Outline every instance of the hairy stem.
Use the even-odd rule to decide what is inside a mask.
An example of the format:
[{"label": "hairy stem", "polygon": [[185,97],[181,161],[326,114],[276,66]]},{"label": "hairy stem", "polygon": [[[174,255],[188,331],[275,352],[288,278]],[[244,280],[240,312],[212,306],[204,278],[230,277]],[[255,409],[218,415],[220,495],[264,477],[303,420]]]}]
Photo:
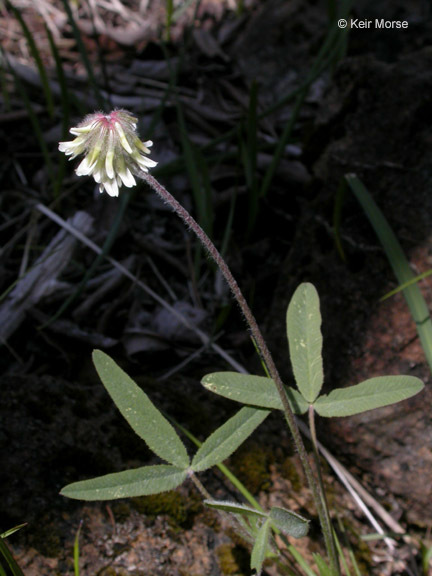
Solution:
[{"label": "hairy stem", "polygon": [[331,534],[328,527],[326,511],[321,499],[318,485],[310,464],[305,446],[301,437],[294,414],[288,401],[283,383],[257,322],[228,266],[213,243],[201,227],[183,206],[152,176],[148,173],[141,172],[140,176],[164,201],[168,203],[189,228],[193,231],[206,249],[221,271],[241,309],[263,361],[271,377],[275,383],[281,400],[286,421],[292,435],[295,446],[299,454],[300,459],[317,508],[328,554],[335,574],[339,574],[339,568],[337,562],[332,553]]}]

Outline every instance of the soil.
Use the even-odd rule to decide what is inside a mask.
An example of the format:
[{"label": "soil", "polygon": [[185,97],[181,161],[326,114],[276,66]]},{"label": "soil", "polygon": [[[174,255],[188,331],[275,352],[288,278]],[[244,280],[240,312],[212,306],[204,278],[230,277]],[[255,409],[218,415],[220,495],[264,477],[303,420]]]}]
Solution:
[{"label": "soil", "polygon": [[[131,44],[124,38],[125,23],[108,11],[102,15],[118,31],[92,34],[88,18],[81,12],[85,45],[93,57],[100,50],[107,66],[97,77],[115,105],[136,108],[142,119],[140,129],[153,129],[154,153],[159,165],[154,173],[187,208],[195,207],[174,96],[164,97],[170,80],[168,63],[179,65],[178,88],[197,166],[212,156],[201,173],[211,184],[215,243],[222,245],[231,206],[235,208],[226,257],[260,323],[286,383],[291,381],[284,316],[291,295],[302,280],[314,283],[320,295],[323,323],[326,391],[384,374],[411,374],[425,381],[425,391],[406,402],[353,417],[318,422],[320,440],[410,535],[390,551],[381,540],[366,548],[358,535],[375,532],[325,464],[325,478],[334,511],[341,517],[359,554],[362,574],[421,574],[418,540],[429,546],[432,512],[432,396],[430,371],[402,293],[381,302],[380,298],[397,285],[391,267],[363,211],[349,191],[344,198],[340,233],[345,260],[335,247],[333,225],[336,193],[344,174],[356,173],[390,222],[416,274],[432,268],[432,139],[430,131],[432,100],[432,23],[429,2],[355,2],[352,18],[409,21],[405,30],[350,29],[345,48],[331,66],[312,83],[269,191],[260,201],[255,222],[251,214],[251,187],[238,143],[248,144],[252,94],[257,84],[258,111],[263,111],[300,86],[313,65],[328,28],[327,2],[271,0],[247,3],[241,15],[234,12],[230,2],[202,2],[198,15],[188,9],[175,23],[165,54],[159,37],[165,21],[162,3],[149,1],[145,32]],[[54,289],[27,307],[1,349],[2,399],[0,406],[1,493],[0,532],[26,521],[27,527],[7,540],[25,575],[73,575],[73,542],[80,526],[80,573],[107,576],[131,575],[210,576],[250,574],[248,545],[236,535],[226,518],[211,514],[189,482],[168,496],[85,504],[60,497],[60,488],[76,480],[158,462],[121,419],[90,364],[92,348],[104,348],[145,390],[156,404],[202,440],[237,409],[235,405],[207,393],[198,383],[204,374],[228,368],[222,357],[179,324],[149,296],[106,264],[101,264],[90,281],[58,319],[52,317],[75,291],[96,257],[78,242],[73,256],[52,280]],[[128,206],[110,254],[185,314],[249,372],[263,373],[241,319],[224,286],[169,210],[141,187]],[[19,90],[12,110],[3,103],[0,127],[2,170],[2,292],[11,287],[30,268],[58,232],[58,226],[33,210],[36,202],[48,205],[65,219],[82,210],[92,217],[91,240],[102,246],[119,211],[107,196],[92,196],[93,182],[78,182],[68,165],[63,195],[52,204],[48,176]],[[277,415],[273,415],[228,463],[264,506],[281,505],[313,518],[313,506],[289,437]],[[43,125],[43,137],[57,166],[56,144],[61,134],[61,111],[49,119],[33,63],[19,41],[20,28],[12,12],[2,22],[2,38]],[[58,16],[59,43],[75,113],[82,104],[97,106],[66,19]],[[261,184],[280,134],[296,108],[290,99],[257,122],[258,149],[254,178]],[[214,498],[239,498],[220,472],[210,472],[201,479]],[[323,549],[314,519],[309,538],[295,543],[312,563],[312,554]],[[39,40],[43,29],[41,17],[21,3],[29,25]],[[205,148],[213,139],[233,129],[223,148]],[[58,80],[50,51],[43,52],[53,85]],[[419,284],[429,307],[432,303],[429,278]],[[283,573],[270,562],[263,573],[270,575]]]}]

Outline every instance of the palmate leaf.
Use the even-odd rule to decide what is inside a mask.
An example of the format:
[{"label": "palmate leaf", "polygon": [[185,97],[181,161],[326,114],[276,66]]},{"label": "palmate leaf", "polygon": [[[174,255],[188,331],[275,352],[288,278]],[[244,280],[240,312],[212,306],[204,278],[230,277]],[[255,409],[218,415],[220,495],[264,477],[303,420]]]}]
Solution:
[{"label": "palmate leaf", "polygon": [[287,311],[287,333],[289,345],[290,357],[297,386],[305,400],[310,403],[315,401],[322,387],[324,378],[323,372],[322,349],[321,318],[318,293],[313,285],[309,283],[303,283],[297,289],[292,298]]},{"label": "palmate leaf", "polygon": [[377,408],[383,407],[407,399],[421,391],[424,387],[423,381],[415,377],[399,375],[401,376],[386,376],[369,379],[359,384],[342,389],[335,389],[327,395],[320,396],[314,404],[314,408],[319,415],[325,417],[340,417],[353,415]]},{"label": "palmate leaf", "polygon": [[148,397],[122,369],[107,355],[96,349],[93,353],[93,361],[101,380],[117,407],[137,435],[143,439],[152,451],[162,459],[179,468],[188,468],[190,461],[185,446],[170,423],[153,404]]},{"label": "palmate leaf", "polygon": [[[217,394],[234,401],[249,405],[270,409],[275,409],[282,410],[283,408],[275,383],[272,379],[265,377],[244,374],[233,372],[218,372],[206,375],[201,381],[204,387]],[[299,414],[305,413],[308,409],[308,405],[299,392],[291,388],[286,388],[287,398],[294,413]]]},{"label": "palmate leaf", "polygon": [[188,474],[186,470],[168,465],[158,465],[154,466],[147,466],[135,469],[110,474],[87,480],[76,482],[68,485],[62,489],[61,494],[69,498],[91,501],[100,500],[109,500],[155,494],[172,490],[180,485],[186,479]]},{"label": "palmate leaf", "polygon": [[191,469],[196,472],[200,472],[221,463],[229,457],[252,433],[265,419],[270,413],[269,411],[250,407],[244,407],[208,437],[197,451],[192,461]]}]

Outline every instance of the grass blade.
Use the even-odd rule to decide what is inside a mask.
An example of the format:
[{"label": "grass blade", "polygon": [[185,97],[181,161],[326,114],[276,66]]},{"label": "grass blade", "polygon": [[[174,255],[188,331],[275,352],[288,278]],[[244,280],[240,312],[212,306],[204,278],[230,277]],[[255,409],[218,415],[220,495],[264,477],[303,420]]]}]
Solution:
[{"label": "grass blade", "polygon": [[74,544],[73,554],[74,560],[74,576],[80,576],[79,559],[80,552],[79,547],[79,540],[82,524],[82,519],[76,533]]},{"label": "grass blade", "polygon": [[249,196],[249,210],[247,230],[247,234],[251,233],[255,224],[258,212],[259,194],[257,176],[257,133],[258,129],[257,120],[257,102],[258,91],[257,84],[253,81],[250,91],[249,106],[245,129],[246,135],[246,142],[241,141],[240,146],[246,180]]},{"label": "grass blade", "polygon": [[[355,574],[355,576],[362,576],[350,541],[347,535],[345,527],[339,516],[337,518],[342,540],[345,547],[347,549],[349,558]],[[351,573],[348,567],[342,548],[340,540],[336,537],[335,539],[338,550],[339,556],[343,565],[346,575],[350,576]]]},{"label": "grass blade", "polygon": [[41,126],[37,115],[34,110],[31,102],[27,94],[27,92],[22,82],[7,58],[5,53],[1,49],[2,60],[5,62],[14,78],[15,84],[19,92],[25,106],[37,140],[41,150],[47,170],[48,174],[53,186],[55,185],[54,173],[51,158],[43,135]]},{"label": "grass blade", "polygon": [[3,56],[0,52],[1,59],[0,64],[0,78],[1,92],[4,110],[7,112],[11,112],[11,102],[8,85],[8,80],[6,72],[6,67],[2,64],[4,64],[3,60]]},{"label": "grass blade", "polygon": [[177,102],[177,116],[184,158],[191,185],[194,201],[197,213],[197,220],[207,235],[212,236],[213,220],[213,209],[210,183],[207,165],[204,157],[194,145],[189,138],[182,108],[179,99]]},{"label": "grass blade", "polygon": [[52,316],[40,327],[43,329],[59,318],[83,292],[89,281],[94,275],[99,266],[104,259],[109,257],[110,250],[116,238],[126,210],[131,197],[130,191],[125,191],[120,198],[120,205],[110,229],[100,252],[86,272],[79,285],[76,289],[60,306],[53,316]]},{"label": "grass blade", "polygon": [[[66,140],[67,135],[70,122],[70,106],[69,93],[60,56],[52,34],[48,26],[45,26],[46,33],[49,41],[51,51],[55,62],[57,78],[59,83],[61,94],[62,116],[62,140]],[[67,159],[65,155],[61,154],[59,164],[54,190],[54,197],[57,198],[61,189],[66,167]]]},{"label": "grass blade", "polygon": [[290,545],[289,544],[288,549],[290,553],[293,557],[300,568],[302,568],[306,575],[307,576],[316,576],[316,574],[302,555],[294,546]]},{"label": "grass blade", "polygon": [[406,288],[432,275],[432,269],[430,269],[419,275],[415,276],[415,277],[387,293],[382,297],[380,299],[381,302],[402,291]]},{"label": "grass blade", "polygon": [[[298,118],[305,99],[312,84],[328,66],[332,66],[341,53],[341,45],[346,43],[346,35],[342,34],[336,23],[330,29],[326,38],[305,81],[303,85],[296,91],[296,98],[293,110],[290,118],[285,127],[281,137],[276,147],[273,159],[264,177],[260,191],[260,197],[266,196],[270,188],[276,170],[281,160]],[[264,113],[267,114],[275,108],[271,107]],[[291,100],[293,95],[288,95],[287,99]],[[350,6],[350,2],[347,2],[347,10]],[[277,104],[278,108],[283,101]]]},{"label": "grass blade", "polygon": [[52,93],[45,67],[33,37],[19,10],[8,1],[7,0],[7,5],[13,12],[21,27],[28,44],[29,48],[38,70],[46,102],[47,108],[50,118],[53,118],[54,114],[54,105]]},{"label": "grass blade", "polygon": [[335,245],[338,252],[343,262],[346,262],[346,258],[345,253],[343,249],[340,230],[342,217],[342,209],[346,191],[347,187],[347,183],[346,180],[342,179],[337,190],[335,200],[333,212],[333,229]]},{"label": "grass blade", "polygon": [[[22,571],[16,562],[9,549],[3,539],[4,538],[0,538],[0,558],[3,557],[13,576],[24,576]],[[0,568],[5,576],[7,574],[4,568],[0,562]]]},{"label": "grass blade", "polygon": [[86,69],[88,77],[89,83],[92,87],[99,106],[103,109],[106,103],[99,89],[94,73],[92,65],[87,54],[87,52],[82,39],[80,31],[75,21],[74,16],[69,3],[69,0],[62,0],[68,19],[70,26],[71,24],[72,29],[82,61]]},{"label": "grass blade", "polygon": [[174,9],[174,5],[173,0],[166,0],[166,42],[170,43],[171,37],[171,28],[173,19]]},{"label": "grass blade", "polygon": [[[385,217],[361,181],[353,174],[347,174],[345,179],[365,212],[381,243],[400,285],[410,282],[414,277],[400,244]],[[432,321],[425,301],[417,284],[409,285],[403,290],[405,298],[416,326],[419,337],[429,366],[432,372]]]},{"label": "grass blade", "polygon": [[22,524],[15,526],[12,528],[7,530],[1,534],[0,533],[0,538],[2,538],[4,539],[10,536],[24,527],[27,526],[27,523],[22,523]]}]

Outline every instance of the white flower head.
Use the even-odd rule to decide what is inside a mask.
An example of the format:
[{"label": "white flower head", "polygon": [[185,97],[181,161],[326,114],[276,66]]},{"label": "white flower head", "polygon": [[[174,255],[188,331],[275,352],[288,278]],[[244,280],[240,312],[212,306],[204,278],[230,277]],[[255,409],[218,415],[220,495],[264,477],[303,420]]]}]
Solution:
[{"label": "white flower head", "polygon": [[86,155],[76,169],[77,176],[91,175],[99,185],[99,192],[105,191],[111,196],[118,196],[122,184],[129,188],[137,184],[133,174],[137,175],[141,172],[146,172],[158,164],[147,156],[150,152],[152,141],[141,142],[136,132],[137,120],[132,114],[125,110],[115,110],[108,114],[97,112],[88,116],[76,127],[70,129],[71,134],[77,136],[72,142],[59,142],[59,150],[65,153],[71,160],[84,153]]}]

